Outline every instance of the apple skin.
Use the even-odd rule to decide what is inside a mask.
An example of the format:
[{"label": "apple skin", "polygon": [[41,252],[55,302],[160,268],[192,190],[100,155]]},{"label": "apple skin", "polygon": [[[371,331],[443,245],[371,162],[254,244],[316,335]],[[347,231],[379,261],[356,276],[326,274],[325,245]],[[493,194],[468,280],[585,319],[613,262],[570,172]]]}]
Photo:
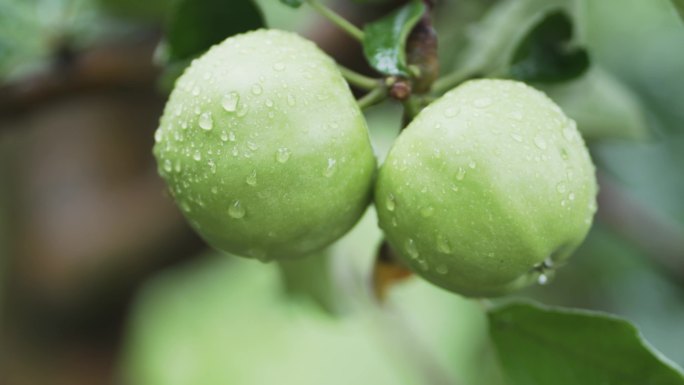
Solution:
[{"label": "apple skin", "polygon": [[543,283],[556,267],[564,262],[587,235],[596,209],[597,187],[595,169],[583,140],[572,121],[544,94],[522,83],[509,80],[482,79],[465,82],[425,108],[398,137],[379,172],[374,196],[380,225],[399,258],[418,274],[434,284],[463,295],[473,297],[499,296],[537,281]]},{"label": "apple skin", "polygon": [[177,82],[166,106],[155,139],[154,151],[160,174],[166,181],[174,198],[196,231],[214,248],[237,255],[267,260],[300,256],[320,250],[346,233],[358,220],[369,204],[376,165],[365,120],[335,62],[312,43],[292,33],[275,30],[258,30],[231,37],[216,45],[189,66]]}]

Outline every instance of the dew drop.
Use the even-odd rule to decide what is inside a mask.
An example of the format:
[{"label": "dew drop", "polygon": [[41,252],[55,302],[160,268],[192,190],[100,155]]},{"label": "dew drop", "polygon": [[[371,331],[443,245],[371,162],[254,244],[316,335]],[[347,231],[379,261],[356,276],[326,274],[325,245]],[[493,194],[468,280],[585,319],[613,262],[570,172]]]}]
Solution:
[{"label": "dew drop", "polygon": [[247,146],[250,150],[254,151],[258,149],[258,145],[256,143],[252,142],[247,142]]},{"label": "dew drop", "polygon": [[567,187],[565,183],[561,182],[557,184],[556,189],[561,194],[566,192],[567,191]]},{"label": "dew drop", "polygon": [[285,70],[286,67],[285,64],[281,63],[276,63],[273,65],[273,69],[277,71],[281,71]]},{"label": "dew drop", "polygon": [[510,116],[515,120],[518,121],[522,121],[524,117],[524,115],[519,111],[513,111]]},{"label": "dew drop", "polygon": [[568,198],[570,201],[574,201],[576,197],[575,194],[576,193],[571,192],[570,194],[569,192]]},{"label": "dew drop", "polygon": [[411,258],[415,259],[419,257],[419,253],[415,244],[415,242],[412,238],[408,238],[405,243],[405,249],[408,254]]},{"label": "dew drop", "polygon": [[421,215],[426,218],[431,217],[434,213],[435,209],[431,206],[427,206],[421,209]]},{"label": "dew drop", "polygon": [[228,134],[226,132],[222,132],[220,135],[220,139],[224,142],[227,142],[228,140]]},{"label": "dew drop", "polygon": [[444,115],[449,118],[452,118],[458,116],[460,112],[460,108],[456,107],[449,107],[444,111]]},{"label": "dew drop", "polygon": [[439,235],[437,239],[437,250],[442,253],[446,254],[450,254],[452,251],[451,246],[447,238],[443,235]]},{"label": "dew drop", "polygon": [[287,96],[287,102],[289,106],[295,106],[296,102],[296,100],[294,96],[290,94],[288,95]]},{"label": "dew drop", "polygon": [[337,163],[335,159],[331,158],[328,158],[327,165],[326,169],[324,170],[323,175],[326,177],[330,177],[334,175],[336,171],[337,167]]},{"label": "dew drop", "polygon": [[257,174],[256,170],[254,170],[247,176],[246,181],[246,183],[251,186],[256,186],[257,184]]},{"label": "dew drop", "polygon": [[548,277],[545,275],[547,274],[540,274],[538,277],[537,281],[539,285],[544,285],[548,283]]},{"label": "dew drop", "polygon": [[482,97],[484,98],[479,98],[474,100],[472,105],[478,108],[485,108],[491,105],[492,104],[492,100],[491,99],[487,97]]},{"label": "dew drop", "polygon": [[456,177],[459,181],[464,179],[465,178],[466,170],[465,168],[461,167],[459,167],[457,173]]},{"label": "dew drop", "polygon": [[205,112],[200,115],[199,122],[199,126],[203,129],[208,131],[212,129],[213,127],[213,119],[211,113],[212,112]]},{"label": "dew drop", "polygon": [[519,134],[515,133],[511,133],[511,137],[516,141],[518,142],[522,142],[523,141],[523,137]]},{"label": "dew drop", "polygon": [[247,115],[249,108],[247,104],[243,103],[241,103],[238,108],[236,115],[239,117],[243,117],[246,115]]},{"label": "dew drop", "polygon": [[540,136],[536,136],[534,139],[534,144],[540,149],[544,150],[547,148],[547,144],[544,138]]},{"label": "dew drop", "polygon": [[157,143],[161,141],[163,137],[163,134],[161,128],[159,128],[155,131],[154,138],[155,142],[157,142]]},{"label": "dew drop", "polygon": [[388,195],[386,199],[386,206],[387,210],[391,212],[395,210],[396,205],[395,198],[393,194],[388,194]]},{"label": "dew drop", "polygon": [[471,160],[468,164],[468,166],[472,169],[476,168],[476,162]]},{"label": "dew drop", "polygon": [[245,210],[240,201],[239,200],[235,200],[231,205],[229,208],[228,213],[230,217],[237,219],[243,218],[245,215]]},{"label": "dew drop", "polygon": [[171,161],[168,159],[167,158],[164,162],[164,170],[167,172],[171,172],[173,168],[172,165]]},{"label": "dew drop", "polygon": [[267,107],[272,108],[274,104],[272,100],[271,99],[267,99],[265,103]]},{"label": "dew drop", "polygon": [[291,153],[291,152],[288,148],[282,147],[277,150],[276,155],[276,160],[280,163],[285,163],[289,160]]},{"label": "dew drop", "polygon": [[195,151],[195,153],[193,155],[193,159],[197,161],[200,161],[202,157],[200,152],[199,151]]},{"label": "dew drop", "polygon": [[237,109],[239,101],[239,94],[236,92],[230,92],[224,96],[221,103],[223,108],[227,111],[230,112],[235,112]]},{"label": "dew drop", "polygon": [[211,192],[214,194],[218,194],[218,188],[216,186],[212,186],[214,187],[211,187]]},{"label": "dew drop", "polygon": [[263,90],[263,88],[258,84],[254,84],[251,89],[251,91],[254,95],[258,95],[262,94]]},{"label": "dew drop", "polygon": [[192,90],[192,95],[194,96],[198,96],[200,92],[200,88],[197,86],[195,86]]},{"label": "dew drop", "polygon": [[228,136],[228,140],[232,141],[230,142],[234,142],[236,141],[236,137],[234,132],[233,131],[229,131]]},{"label": "dew drop", "polygon": [[439,265],[435,268],[437,269],[435,269],[438,274],[443,275],[447,274],[448,272],[448,268],[446,265],[442,264]]},{"label": "dew drop", "polygon": [[572,125],[568,125],[563,128],[562,132],[563,136],[567,141],[572,142],[574,141],[575,137],[575,127]]},{"label": "dew drop", "polygon": [[458,192],[459,191],[459,187],[457,185],[453,184],[451,186],[451,190],[455,192]]}]

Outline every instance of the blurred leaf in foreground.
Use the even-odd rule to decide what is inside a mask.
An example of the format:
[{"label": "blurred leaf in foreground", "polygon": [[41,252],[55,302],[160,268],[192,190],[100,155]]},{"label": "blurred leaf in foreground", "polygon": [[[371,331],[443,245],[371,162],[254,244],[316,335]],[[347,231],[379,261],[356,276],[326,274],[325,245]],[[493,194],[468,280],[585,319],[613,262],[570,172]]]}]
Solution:
[{"label": "blurred leaf in foreground", "polygon": [[504,369],[512,385],[601,385],[605,384],[664,385],[684,385],[684,373],[645,342],[636,327],[624,320],[602,313],[571,309],[553,309],[525,303],[514,303],[493,309],[489,314],[491,335],[497,348]]}]

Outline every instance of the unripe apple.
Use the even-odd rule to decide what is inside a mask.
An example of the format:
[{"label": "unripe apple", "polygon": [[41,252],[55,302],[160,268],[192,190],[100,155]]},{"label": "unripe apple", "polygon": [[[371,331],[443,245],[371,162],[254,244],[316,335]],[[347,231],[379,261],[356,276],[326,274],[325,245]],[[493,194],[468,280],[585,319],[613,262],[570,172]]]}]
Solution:
[{"label": "unripe apple", "polygon": [[345,81],[332,60],[312,43],[292,33],[274,30],[259,30],[228,38],[194,61],[177,82],[163,113],[154,149],[160,172],[175,199],[195,229],[215,248],[236,254],[265,260],[305,255],[327,246],[350,229],[368,206],[375,164],[366,123]]},{"label": "unripe apple", "polygon": [[441,287],[468,296],[491,296],[500,295],[538,280],[543,283],[554,268],[563,262],[584,239],[591,225],[596,206],[597,187],[594,166],[575,124],[544,94],[520,82],[505,80],[472,80],[459,86],[425,108],[397,139],[379,173],[375,196],[380,225],[388,240],[402,260],[422,277]]}]

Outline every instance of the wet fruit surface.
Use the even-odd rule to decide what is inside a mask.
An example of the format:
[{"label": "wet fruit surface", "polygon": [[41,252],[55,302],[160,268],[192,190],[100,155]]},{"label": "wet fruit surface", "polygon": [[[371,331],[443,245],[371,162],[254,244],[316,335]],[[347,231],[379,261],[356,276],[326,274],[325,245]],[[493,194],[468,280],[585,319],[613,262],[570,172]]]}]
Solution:
[{"label": "wet fruit surface", "polygon": [[221,250],[265,260],[306,254],[326,246],[341,236],[356,222],[367,206],[375,164],[365,121],[347,85],[331,59],[310,42],[294,34],[273,30],[262,30],[232,37],[215,46],[193,63],[179,79],[166,107],[156,137],[155,153],[161,174],[167,182],[175,199],[196,230],[213,246]]},{"label": "wet fruit surface", "polygon": [[557,265],[563,262],[582,241],[591,225],[596,206],[595,198],[597,190],[594,167],[584,143],[573,122],[544,94],[519,82],[500,80],[474,80],[461,85],[427,107],[401,134],[380,170],[375,196],[380,224],[393,248],[414,271],[435,284],[468,296],[490,296],[502,294],[535,281],[544,283]]}]

